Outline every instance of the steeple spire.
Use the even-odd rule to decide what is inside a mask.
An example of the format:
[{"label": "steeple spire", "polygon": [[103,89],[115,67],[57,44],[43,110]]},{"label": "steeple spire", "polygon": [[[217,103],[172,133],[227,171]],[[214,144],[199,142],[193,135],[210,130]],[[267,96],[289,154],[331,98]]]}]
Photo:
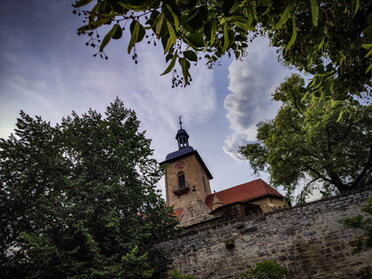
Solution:
[{"label": "steeple spire", "polygon": [[182,118],[181,120],[182,116],[181,114],[179,117],[180,130],[181,128],[182,130]]},{"label": "steeple spire", "polygon": [[179,118],[179,122],[180,128],[177,133],[176,137],[177,143],[178,141],[178,146],[179,150],[185,148],[189,146],[188,140],[189,136],[186,131],[182,127],[182,119],[181,121],[182,116],[182,114]]}]

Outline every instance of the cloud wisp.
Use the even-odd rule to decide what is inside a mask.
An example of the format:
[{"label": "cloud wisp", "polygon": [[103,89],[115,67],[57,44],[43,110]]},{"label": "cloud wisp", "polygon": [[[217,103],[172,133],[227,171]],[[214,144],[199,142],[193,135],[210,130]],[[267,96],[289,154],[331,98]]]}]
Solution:
[{"label": "cloud wisp", "polygon": [[231,92],[225,99],[224,106],[227,111],[226,116],[230,123],[231,134],[225,139],[224,152],[228,154],[235,159],[239,160],[243,158],[237,153],[238,147],[246,144],[255,140],[257,131],[256,124],[261,121],[273,118],[280,105],[273,101],[271,95],[279,85],[291,72],[277,61],[277,54],[274,48],[268,48],[268,40],[264,38],[257,38],[249,48],[247,57],[242,61],[233,61],[229,67],[229,89]]}]

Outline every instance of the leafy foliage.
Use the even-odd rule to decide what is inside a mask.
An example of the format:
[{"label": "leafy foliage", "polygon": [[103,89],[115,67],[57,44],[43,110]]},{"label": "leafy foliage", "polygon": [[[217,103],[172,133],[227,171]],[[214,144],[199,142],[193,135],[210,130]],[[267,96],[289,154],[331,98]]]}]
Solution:
[{"label": "leafy foliage", "polygon": [[300,201],[304,200],[305,196],[316,186],[316,182],[322,182],[327,192],[335,188],[342,192],[372,184],[372,105],[362,105],[356,101],[350,100],[338,101],[329,96],[320,97],[307,94],[303,79],[297,75],[293,75],[284,82],[276,91],[273,96],[274,100],[282,102],[282,106],[273,120],[258,123],[257,143],[249,144],[240,148],[239,152],[248,159],[255,171],[268,170],[274,185],[284,185],[290,194],[295,190],[302,178],[307,177],[311,179],[300,196]]},{"label": "leafy foliage", "polygon": [[286,273],[287,275],[288,271],[287,269],[283,267],[275,261],[270,260],[266,260],[256,264],[256,267],[251,269],[241,275],[243,276],[250,279],[279,279],[284,278],[284,277]]},{"label": "leafy foliage", "polygon": [[38,117],[33,118],[21,111],[14,134],[7,140],[0,138],[0,278],[149,278],[166,268],[167,261],[162,252],[154,248],[153,244],[171,233],[174,222],[170,209],[166,207],[155,187],[162,174],[156,161],[151,158],[150,140],[146,138],[144,132],[139,132],[139,123],[134,111],[126,109],[120,100],[116,99],[106,110],[105,117],[93,110],[80,116],[75,113],[62,120],[61,124],[54,126]]},{"label": "leafy foliage", "polygon": [[[237,59],[245,55],[249,44],[257,35],[267,35],[272,45],[279,48],[282,61],[314,75],[309,91],[330,92],[342,99],[349,94],[358,94],[369,89],[371,84],[372,62],[372,33],[371,0],[344,0],[340,1],[296,0],[283,1],[269,0],[182,0],[176,1],[142,0],[77,0],[74,6],[74,13],[84,16],[84,25],[78,29],[78,34],[89,34],[87,45],[99,48],[98,55],[107,58],[104,49],[112,39],[120,39],[129,25],[130,39],[128,46],[128,53],[133,53],[133,60],[138,61],[134,45],[143,41],[156,45],[159,39],[163,48],[165,59],[169,66],[162,74],[173,73],[173,86],[188,85],[191,80],[189,69],[192,63],[196,63],[199,56],[203,54],[207,61],[207,65],[212,66],[224,55],[233,55]],[[97,31],[108,25],[113,25],[101,41]],[[182,71],[181,80],[173,70],[178,64]]]},{"label": "leafy foliage", "polygon": [[351,228],[364,230],[365,234],[366,234],[364,238],[358,239],[357,246],[353,251],[353,253],[358,253],[364,250],[371,249],[372,247],[372,216],[371,218],[372,212],[372,198],[370,198],[367,203],[364,207],[362,207],[361,211],[366,213],[367,215],[371,217],[366,218],[361,215],[359,215],[342,220],[342,224],[347,228]]}]

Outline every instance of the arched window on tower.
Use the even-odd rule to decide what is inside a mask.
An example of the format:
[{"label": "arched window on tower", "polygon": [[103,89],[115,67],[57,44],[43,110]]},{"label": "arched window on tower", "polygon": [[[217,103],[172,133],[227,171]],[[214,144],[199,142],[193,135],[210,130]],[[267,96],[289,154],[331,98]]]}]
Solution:
[{"label": "arched window on tower", "polygon": [[178,184],[179,188],[185,188],[186,186],[185,176],[183,172],[179,172],[178,175]]},{"label": "arched window on tower", "polygon": [[180,146],[182,147],[186,147],[186,139],[184,137],[180,137]]}]

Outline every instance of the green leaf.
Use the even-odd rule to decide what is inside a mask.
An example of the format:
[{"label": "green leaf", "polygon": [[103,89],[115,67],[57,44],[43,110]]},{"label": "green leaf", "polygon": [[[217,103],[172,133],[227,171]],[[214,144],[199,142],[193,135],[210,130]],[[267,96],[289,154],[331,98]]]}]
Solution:
[{"label": "green leaf", "polygon": [[318,45],[318,49],[322,49],[324,45],[325,40],[324,39],[323,37],[322,39]]},{"label": "green leaf", "polygon": [[236,2],[240,2],[235,0],[231,1],[233,0],[227,0],[229,1],[224,1],[222,8],[223,12],[226,15],[224,16],[228,16],[234,11],[235,11],[234,7],[236,6]]},{"label": "green leaf", "polygon": [[165,58],[167,64],[168,62],[168,61],[172,59],[173,58],[173,54],[172,53],[168,53]]},{"label": "green leaf", "polygon": [[229,13],[232,14],[239,8],[240,2],[241,1],[237,1],[235,0],[232,7],[230,9]]},{"label": "green leaf", "polygon": [[171,61],[166,69],[161,75],[164,75],[168,73],[174,68],[178,55],[175,52],[175,55],[174,53]]},{"label": "green leaf", "polygon": [[224,33],[223,37],[224,41],[222,49],[222,53],[225,53],[226,49],[227,50],[229,46],[229,41],[228,30],[227,23],[225,23],[224,28]]},{"label": "green leaf", "polygon": [[206,37],[209,41],[209,45],[213,45],[214,43],[217,31],[217,22],[215,17],[212,17],[204,26],[204,30],[203,30]]},{"label": "green leaf", "polygon": [[271,29],[275,31],[276,30],[280,29],[284,23],[288,22],[287,21],[290,17],[290,12],[292,8],[292,5],[288,5],[281,16],[281,17],[277,24],[275,24],[275,26]]},{"label": "green leaf", "polygon": [[368,49],[372,48],[372,44],[362,44],[362,47],[366,49]]},{"label": "green leaf", "polygon": [[121,38],[122,36],[122,29],[120,25],[119,24],[115,24],[113,28],[113,30],[116,25],[116,27],[115,32],[112,37],[112,39],[115,39],[116,40]]},{"label": "green leaf", "polygon": [[233,17],[233,23],[238,27],[244,30],[247,30],[252,29],[249,22],[247,18],[240,16],[235,16],[237,17]]},{"label": "green leaf", "polygon": [[146,33],[146,31],[144,27],[140,24],[139,28],[139,32],[137,42],[143,41],[142,40],[144,37]]},{"label": "green leaf", "polygon": [[90,13],[90,14],[94,15],[97,14],[97,13],[99,10],[101,6],[101,3],[103,2],[97,2],[97,3],[93,8]]},{"label": "green leaf", "polygon": [[212,46],[213,44],[214,43],[217,31],[217,21],[215,17],[214,17],[212,18],[211,19],[211,35],[210,42]]},{"label": "green leaf", "polygon": [[97,29],[99,27],[111,21],[111,18],[107,17],[103,17],[105,18],[101,18],[95,21],[91,22],[88,24],[79,28],[78,29],[79,32],[83,32]]},{"label": "green leaf", "polygon": [[372,68],[372,64],[370,64],[366,70],[365,73],[368,73]]},{"label": "green leaf", "polygon": [[174,25],[177,30],[179,27],[179,18],[175,13],[171,7],[170,5],[166,4],[166,6],[168,10],[171,14],[173,18],[174,22]]},{"label": "green leaf", "polygon": [[[164,51],[167,47],[168,42],[170,38],[166,25],[162,28],[162,35],[160,39],[161,42],[163,47],[163,49]],[[166,32],[166,33],[164,36],[163,33],[164,33]]]},{"label": "green leaf", "polygon": [[90,3],[91,2],[93,1],[91,0],[80,0],[78,1],[74,4],[73,5],[74,8],[78,8],[86,5]]},{"label": "green leaf", "polygon": [[188,50],[183,52],[184,57],[191,61],[198,61],[198,57],[196,53],[195,52],[191,50]]},{"label": "green leaf", "polygon": [[130,53],[133,47],[137,41],[138,40],[138,36],[140,27],[140,23],[138,21],[134,20],[133,22],[132,20],[131,26],[133,26],[133,31],[131,33],[131,37],[130,41],[128,45],[128,54]]},{"label": "green leaf", "polygon": [[204,26],[203,31],[208,41],[209,40],[210,42],[211,36],[211,23],[209,20]]},{"label": "green leaf", "polygon": [[146,10],[146,7],[142,5],[135,5],[123,2],[117,2],[117,4],[124,8],[128,10],[132,10],[136,12],[140,12]]},{"label": "green leaf", "polygon": [[164,54],[168,53],[171,48],[174,44],[172,39],[170,38],[172,37],[168,37],[168,39],[166,45],[164,49]]},{"label": "green leaf", "polygon": [[290,40],[287,45],[285,49],[285,51],[287,51],[291,48],[295,41],[297,37],[297,32],[296,21],[295,17],[292,17],[292,34]]},{"label": "green leaf", "polygon": [[338,122],[342,119],[342,118],[345,111],[341,111],[337,120],[335,121]]},{"label": "green leaf", "polygon": [[[138,32],[137,41],[135,42],[140,42],[143,38],[145,35],[146,31],[144,27],[140,24],[139,23],[139,28]],[[132,22],[130,26],[130,29],[131,33],[132,33],[134,29],[134,25],[135,25],[133,21]]]},{"label": "green leaf", "polygon": [[186,37],[184,38],[187,43],[192,47],[197,50],[200,48],[204,46],[204,41],[202,35],[199,33],[191,33]]},{"label": "green leaf", "polygon": [[360,0],[355,0],[355,4],[354,15],[355,16],[358,11],[360,7]]},{"label": "green leaf", "polygon": [[177,37],[176,36],[175,30],[174,30],[172,25],[167,19],[167,23],[166,21],[167,25],[169,34],[173,44],[177,43],[176,42]]},{"label": "green leaf", "polygon": [[185,83],[188,83],[188,80],[190,76],[189,70],[190,66],[190,62],[185,59],[186,58],[180,57],[179,59],[179,63],[181,67],[184,79],[185,79]]},{"label": "green leaf", "polygon": [[187,20],[188,25],[195,31],[200,30],[204,25],[203,21],[203,17],[201,15],[201,6],[200,8],[196,8],[190,12],[190,14]]},{"label": "green leaf", "polygon": [[[115,40],[116,39],[119,39],[121,37],[122,31],[122,30],[119,24],[115,24],[111,29],[105,36],[102,41],[99,50],[102,51],[103,51],[104,47],[108,44],[113,37],[116,36]],[[119,35],[120,33],[120,37]]]},{"label": "green leaf", "polygon": [[166,21],[167,32],[166,31],[166,30],[162,30],[162,33],[166,33],[170,34],[169,35],[166,42],[165,47],[164,45],[165,41],[163,40],[167,37],[163,36],[162,39],[162,41],[164,49],[164,54],[168,53],[171,48],[175,45],[177,37],[172,25],[171,22],[169,22],[166,18]]},{"label": "green leaf", "polygon": [[159,11],[155,10],[153,11],[152,11],[150,16],[148,20],[146,21],[146,25],[147,24],[153,27],[155,33],[154,24],[156,22],[157,18],[160,13]]},{"label": "green leaf", "polygon": [[367,57],[371,55],[372,55],[372,44],[362,44],[362,47],[366,49],[369,49],[368,53],[363,57]]},{"label": "green leaf", "polygon": [[156,35],[160,36],[159,35],[161,34],[162,24],[163,26],[163,21],[165,16],[163,12],[161,13],[157,16],[155,31]]},{"label": "green leaf", "polygon": [[318,4],[316,0],[308,0],[310,1],[312,16],[312,21],[314,26],[318,26],[318,19],[319,9]]}]

